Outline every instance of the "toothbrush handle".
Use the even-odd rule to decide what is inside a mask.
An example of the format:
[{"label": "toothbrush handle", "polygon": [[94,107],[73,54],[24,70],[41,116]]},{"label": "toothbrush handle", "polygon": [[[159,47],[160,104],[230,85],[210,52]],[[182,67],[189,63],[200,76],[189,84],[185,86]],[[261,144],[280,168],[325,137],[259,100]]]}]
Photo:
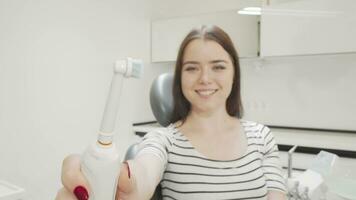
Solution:
[{"label": "toothbrush handle", "polygon": [[118,178],[120,166],[120,162],[118,154],[116,149],[114,145],[104,148],[99,146],[101,144],[96,144],[88,147],[82,157],[82,171],[87,179],[90,185],[91,192],[89,195],[89,200],[114,200],[116,192]]}]

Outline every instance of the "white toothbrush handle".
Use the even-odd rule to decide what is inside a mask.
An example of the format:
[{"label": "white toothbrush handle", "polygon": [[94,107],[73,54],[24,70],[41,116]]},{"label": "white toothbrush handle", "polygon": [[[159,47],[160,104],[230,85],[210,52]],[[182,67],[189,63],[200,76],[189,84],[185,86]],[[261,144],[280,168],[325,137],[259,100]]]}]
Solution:
[{"label": "white toothbrush handle", "polygon": [[89,195],[89,200],[114,200],[116,192],[118,178],[120,166],[120,162],[118,154],[116,148],[114,144],[108,147],[103,146],[100,144],[96,144],[88,147],[88,148],[84,153],[82,157],[82,171],[89,182],[91,191]]},{"label": "white toothbrush handle", "polygon": [[120,162],[117,150],[113,142],[114,130],[120,99],[123,78],[122,74],[126,77],[134,77],[138,78],[142,75],[143,69],[143,61],[129,58],[128,58],[125,60],[120,60],[115,63],[113,76],[109,93],[98,137],[97,143],[88,147],[82,156],[82,171],[88,180],[91,188],[90,189],[89,200],[115,200],[116,191],[120,166]]}]

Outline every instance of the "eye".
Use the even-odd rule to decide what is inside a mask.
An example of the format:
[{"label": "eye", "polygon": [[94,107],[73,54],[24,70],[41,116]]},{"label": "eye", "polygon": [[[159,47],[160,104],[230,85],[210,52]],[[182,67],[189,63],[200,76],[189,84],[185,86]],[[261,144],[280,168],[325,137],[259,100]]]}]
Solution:
[{"label": "eye", "polygon": [[227,68],[225,66],[220,64],[221,65],[214,65],[213,68],[215,70],[223,70]]},{"label": "eye", "polygon": [[197,67],[195,66],[187,66],[187,68],[186,66],[184,70],[187,71],[193,71],[197,70]]}]

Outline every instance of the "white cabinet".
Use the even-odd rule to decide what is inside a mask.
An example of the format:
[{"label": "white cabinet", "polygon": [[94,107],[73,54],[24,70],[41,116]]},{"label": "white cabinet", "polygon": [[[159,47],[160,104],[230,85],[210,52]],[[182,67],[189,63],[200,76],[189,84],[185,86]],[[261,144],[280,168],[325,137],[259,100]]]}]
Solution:
[{"label": "white cabinet", "polygon": [[188,32],[193,28],[203,24],[207,25],[212,24],[217,25],[228,33],[233,41],[240,57],[256,57],[257,55],[259,43],[258,36],[258,25],[259,17],[255,16],[246,16],[237,14],[237,10],[235,10],[203,14],[191,16],[157,20],[152,22],[151,48],[151,62],[158,62],[175,61],[180,44]]},{"label": "white cabinet", "polygon": [[273,4],[263,7],[261,19],[261,56],[279,56],[298,55],[321,54],[356,52],[356,1],[352,0],[299,0],[285,3]]}]

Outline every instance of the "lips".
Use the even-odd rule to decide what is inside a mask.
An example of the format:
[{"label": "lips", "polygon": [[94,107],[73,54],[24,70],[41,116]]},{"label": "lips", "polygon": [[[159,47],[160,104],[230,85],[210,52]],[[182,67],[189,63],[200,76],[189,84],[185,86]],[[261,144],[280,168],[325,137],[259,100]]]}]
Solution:
[{"label": "lips", "polygon": [[194,91],[200,95],[200,96],[204,97],[208,97],[212,95],[217,92],[217,89],[199,89],[201,90],[196,90]]}]

